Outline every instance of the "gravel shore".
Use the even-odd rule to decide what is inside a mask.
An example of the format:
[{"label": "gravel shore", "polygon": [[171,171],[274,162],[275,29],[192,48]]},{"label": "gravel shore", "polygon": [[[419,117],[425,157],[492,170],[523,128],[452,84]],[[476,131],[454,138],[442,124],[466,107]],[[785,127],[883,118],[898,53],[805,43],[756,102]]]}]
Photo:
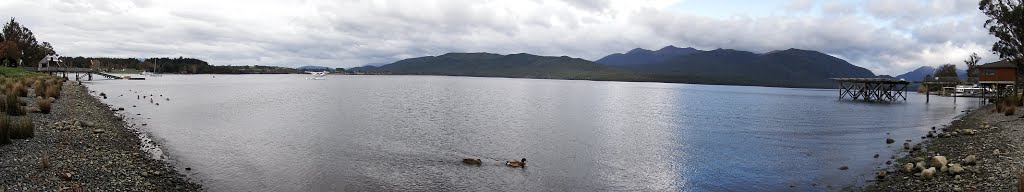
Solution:
[{"label": "gravel shore", "polygon": [[[865,187],[864,191],[1018,191],[1018,176],[1023,173],[1024,147],[1024,121],[1021,117],[1021,110],[1017,110],[1016,115],[1007,116],[1002,113],[993,113],[993,104],[970,112],[958,120],[953,121],[949,126],[935,128],[934,138],[930,138],[921,143],[920,150],[908,149],[910,155],[894,160],[889,168],[883,170],[885,175],[876,182]],[[946,168],[937,165],[935,176],[930,178],[916,167],[917,162],[925,162],[925,167],[930,167],[933,161],[940,161],[933,156],[944,156],[948,162]],[[912,164],[910,171],[904,170],[908,163]],[[954,166],[959,167],[963,170],[952,171]],[[968,156],[975,156],[973,163]]]},{"label": "gravel shore", "polygon": [[[143,144],[138,132],[125,126],[125,122],[107,106],[89,94],[85,87],[70,81],[65,83],[61,98],[54,103],[51,114],[31,113],[27,115],[35,125],[35,137],[25,140],[14,140],[12,144],[0,146],[0,191],[173,191],[202,191],[201,186],[179,173],[166,161],[150,158],[150,154],[142,149]],[[35,106],[34,102],[29,102],[30,107]]]}]

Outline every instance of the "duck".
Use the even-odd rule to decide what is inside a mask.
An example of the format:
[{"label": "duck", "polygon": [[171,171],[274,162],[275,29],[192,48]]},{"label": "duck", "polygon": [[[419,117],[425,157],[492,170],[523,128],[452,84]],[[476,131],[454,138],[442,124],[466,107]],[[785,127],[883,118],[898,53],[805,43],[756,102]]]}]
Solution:
[{"label": "duck", "polygon": [[464,164],[475,165],[481,165],[482,163],[483,162],[479,159],[465,158],[467,159],[463,159],[462,161]]},{"label": "duck", "polygon": [[525,167],[526,165],[526,161],[528,161],[524,158],[520,160],[522,161],[511,160],[506,162],[506,165],[510,167]]}]

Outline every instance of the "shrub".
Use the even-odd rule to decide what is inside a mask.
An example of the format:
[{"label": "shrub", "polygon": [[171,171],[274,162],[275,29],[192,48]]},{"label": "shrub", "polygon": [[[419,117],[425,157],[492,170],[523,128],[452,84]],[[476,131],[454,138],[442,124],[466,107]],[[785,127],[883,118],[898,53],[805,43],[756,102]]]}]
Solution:
[{"label": "shrub", "polygon": [[50,98],[48,97],[59,98],[60,96],[60,91],[59,87],[53,86],[48,86],[46,90],[45,97]]},{"label": "shrub", "polygon": [[47,88],[46,84],[41,81],[36,81],[33,85],[34,96],[44,96]]},{"label": "shrub", "polygon": [[10,117],[10,119],[6,121],[9,123],[8,127],[13,130],[17,134],[11,134],[11,139],[26,139],[34,137],[34,125],[29,117],[22,117],[18,118]]},{"label": "shrub", "polygon": [[45,114],[49,114],[51,110],[51,108],[52,102],[48,99],[40,99],[36,101],[41,113]]},{"label": "shrub", "polygon": [[0,116],[0,145],[5,144],[9,144],[10,142],[10,135],[11,131],[9,127],[6,122],[7,122],[7,117],[5,116]]},{"label": "shrub", "polygon": [[12,94],[7,94],[6,97],[4,104],[4,111],[7,115],[16,116],[24,115],[24,110],[20,107],[20,102],[17,96]]}]

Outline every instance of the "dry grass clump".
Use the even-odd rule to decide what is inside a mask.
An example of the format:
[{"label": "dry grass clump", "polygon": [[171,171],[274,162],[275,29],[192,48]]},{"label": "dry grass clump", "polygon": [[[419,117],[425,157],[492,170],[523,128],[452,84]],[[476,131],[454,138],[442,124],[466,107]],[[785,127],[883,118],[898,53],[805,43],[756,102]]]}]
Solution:
[{"label": "dry grass clump", "polygon": [[7,118],[6,116],[2,116],[1,118],[0,116],[0,145],[7,144],[11,143],[10,139],[10,133],[11,131],[9,127],[6,122],[7,122]]},{"label": "dry grass clump", "polygon": [[1005,109],[1004,114],[1006,116],[1010,116],[1014,115],[1016,108],[1016,106],[1012,105],[1010,105]]},{"label": "dry grass clump", "polygon": [[33,83],[33,91],[35,96],[44,96],[47,88],[46,83],[45,85],[44,81],[38,80],[40,81],[35,81],[35,83]]},{"label": "dry grass clump", "polygon": [[60,88],[56,86],[50,86],[46,88],[45,95],[46,98],[52,97],[53,98],[59,98],[60,96]]},{"label": "dry grass clump", "polygon": [[49,114],[51,111],[52,106],[52,102],[48,99],[38,99],[37,102],[38,108],[39,108],[41,113],[45,114]]},{"label": "dry grass clump", "polygon": [[3,104],[2,110],[8,115],[12,116],[16,116],[25,115],[24,110],[21,106],[20,101],[16,95],[11,94],[7,94],[4,99],[2,104]]},{"label": "dry grass clump", "polygon": [[26,139],[34,137],[34,125],[29,117],[22,117],[18,118],[10,117],[6,122],[10,124],[7,127],[11,130],[10,139]]}]

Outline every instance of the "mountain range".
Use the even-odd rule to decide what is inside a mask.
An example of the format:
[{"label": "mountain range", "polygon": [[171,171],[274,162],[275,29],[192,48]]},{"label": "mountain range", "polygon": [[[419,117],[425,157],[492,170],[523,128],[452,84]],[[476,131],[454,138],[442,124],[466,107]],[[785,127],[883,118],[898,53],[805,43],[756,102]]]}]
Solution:
[{"label": "mountain range", "polygon": [[[894,78],[900,79],[904,79],[910,81],[921,81],[925,76],[929,75],[933,75],[936,69],[936,68],[929,66],[923,66],[911,71],[897,76]],[[963,80],[967,80],[967,74],[966,70],[961,69],[957,69],[957,75],[959,79]]]},{"label": "mountain range", "polygon": [[828,78],[841,77],[877,77],[871,71],[851,64],[841,59],[815,51],[795,49],[779,50],[761,54],[745,51],[726,49],[705,50],[668,46],[654,51],[636,48],[624,53],[611,54],[593,62],[587,60],[562,56],[558,57],[533,55],[524,53],[505,55],[490,53],[449,53],[444,55],[420,57],[401,60],[387,65],[359,67],[350,70],[389,74],[505,77],[528,78],[605,80],[709,84],[744,85],[790,87],[835,88],[835,83]]}]

